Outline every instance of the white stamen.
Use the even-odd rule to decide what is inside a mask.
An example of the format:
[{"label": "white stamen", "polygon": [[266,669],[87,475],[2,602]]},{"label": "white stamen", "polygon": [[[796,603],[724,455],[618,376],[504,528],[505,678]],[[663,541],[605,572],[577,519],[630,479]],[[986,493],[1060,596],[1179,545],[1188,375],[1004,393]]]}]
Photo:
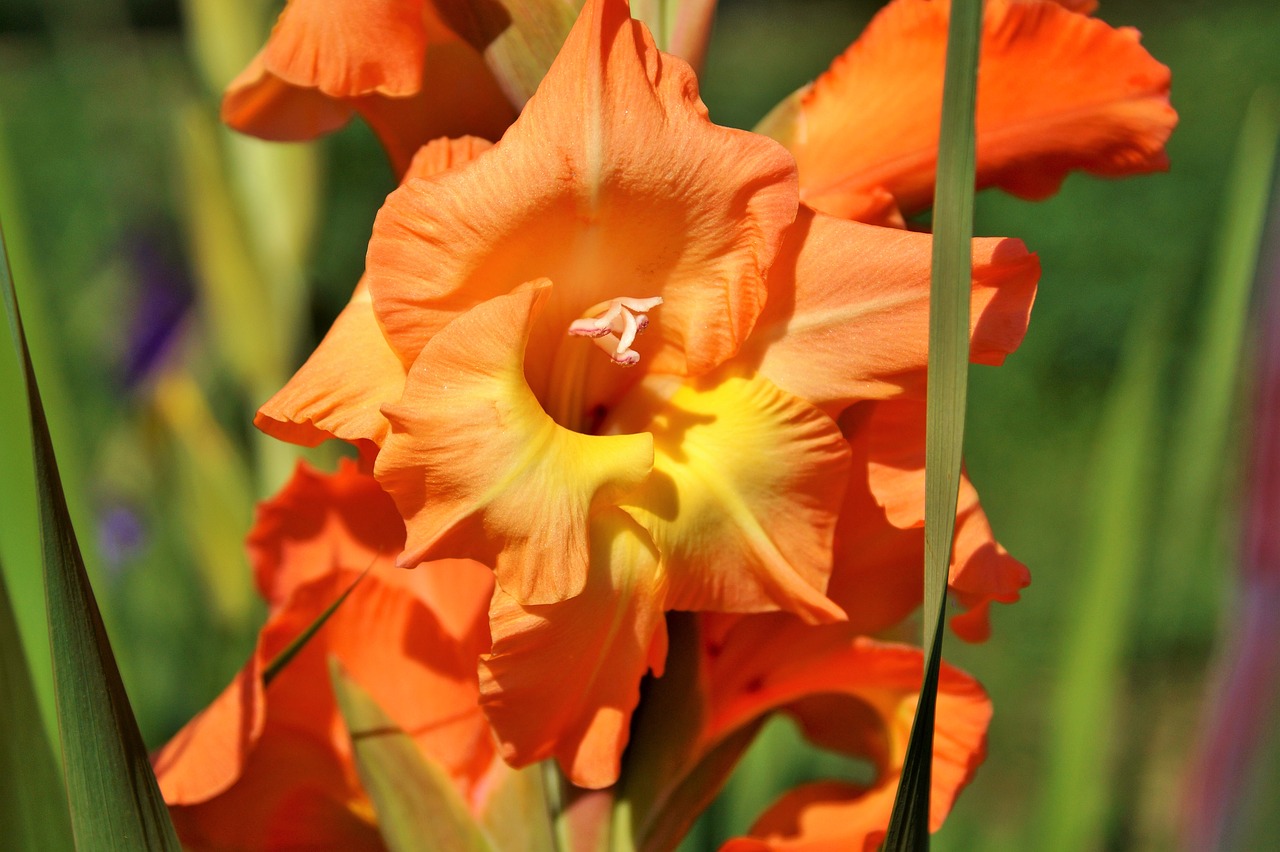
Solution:
[{"label": "white stamen", "polygon": [[567,332],[571,335],[592,338],[617,365],[632,366],[639,362],[640,354],[630,348],[637,336],[647,328],[650,321],[645,313],[662,304],[662,297],[641,298],[621,297],[596,305],[588,311],[586,316],[572,322]]}]

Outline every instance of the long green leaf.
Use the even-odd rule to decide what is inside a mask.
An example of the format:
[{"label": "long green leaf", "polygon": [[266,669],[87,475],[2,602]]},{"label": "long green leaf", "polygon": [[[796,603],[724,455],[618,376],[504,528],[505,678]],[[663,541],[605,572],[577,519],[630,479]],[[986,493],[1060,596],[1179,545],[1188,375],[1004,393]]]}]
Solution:
[{"label": "long green leaf", "polygon": [[1164,409],[1160,395],[1161,364],[1173,339],[1170,311],[1157,297],[1129,333],[1120,374],[1108,397],[1092,472],[1079,575],[1080,595],[1073,607],[1073,619],[1063,643],[1061,670],[1058,675],[1040,821],[1035,836],[1039,849],[1066,851],[1099,846],[1108,805],[1109,760],[1115,729],[1105,721],[1114,717],[1122,669],[1120,662],[1126,647],[1147,546],[1154,496],[1150,489],[1156,474],[1156,451],[1161,435],[1159,419]]},{"label": "long green leaf", "polygon": [[0,226],[0,277],[10,328],[24,375],[32,431],[55,694],[67,790],[76,847],[86,849],[180,849],[133,715],[86,572],[68,512],[52,444],[26,340]]},{"label": "long green leaf", "polygon": [[0,837],[5,838],[6,847],[33,851],[71,848],[72,840],[65,793],[51,747],[45,735],[38,703],[3,574],[0,570],[0,718],[5,722],[0,727]]},{"label": "long green leaf", "polygon": [[927,649],[924,678],[885,845],[885,850],[921,850],[929,848],[930,800],[934,718],[945,614],[946,591],[959,487],[968,374],[970,281],[975,163],[975,116],[977,73],[982,27],[982,0],[956,0],[952,4],[948,35],[933,225],[927,404],[924,619],[922,646]]},{"label": "long green leaf", "polygon": [[519,849],[523,852],[555,852],[556,844],[547,807],[542,764],[535,765],[505,773],[487,797],[481,822],[495,850]]},{"label": "long green leaf", "polygon": [[345,673],[336,659],[330,657],[330,674],[337,702],[351,736],[357,770],[376,810],[383,839],[392,852],[491,852],[491,848],[445,770],[427,759],[409,735],[391,721],[368,693]]}]

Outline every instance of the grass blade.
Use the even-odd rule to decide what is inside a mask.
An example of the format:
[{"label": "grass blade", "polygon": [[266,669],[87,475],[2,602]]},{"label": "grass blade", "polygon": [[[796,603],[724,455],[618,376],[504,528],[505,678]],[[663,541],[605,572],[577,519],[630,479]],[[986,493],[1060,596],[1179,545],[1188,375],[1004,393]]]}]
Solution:
[{"label": "grass blade", "polygon": [[68,849],[72,844],[65,793],[51,747],[45,735],[40,710],[2,571],[0,571],[0,718],[5,722],[0,728],[0,837],[18,850]]},{"label": "grass blade", "polygon": [[0,276],[9,324],[23,372],[32,433],[55,695],[72,829],[78,849],[180,849],[119,674],[83,562],[70,517],[26,339],[0,227]]},{"label": "grass blade", "polygon": [[336,659],[330,657],[330,675],[337,702],[352,739],[355,762],[360,778],[374,804],[384,842],[394,852],[490,852],[490,847],[449,776],[442,768],[427,760],[411,737],[392,722],[368,693],[345,673]]},{"label": "grass blade", "polygon": [[971,252],[975,164],[975,116],[977,72],[982,29],[982,0],[957,0],[952,4],[947,47],[933,225],[934,229],[931,282],[927,406],[924,619],[922,647],[928,649],[922,687],[884,849],[889,850],[921,850],[929,847],[930,804],[934,717],[945,614],[946,591],[960,477],[968,373]]},{"label": "grass blade", "polygon": [[310,625],[275,656],[264,668],[262,678],[264,688],[270,684],[281,671],[303,648],[307,643],[327,622],[367,575],[375,563],[371,563],[352,582]]}]

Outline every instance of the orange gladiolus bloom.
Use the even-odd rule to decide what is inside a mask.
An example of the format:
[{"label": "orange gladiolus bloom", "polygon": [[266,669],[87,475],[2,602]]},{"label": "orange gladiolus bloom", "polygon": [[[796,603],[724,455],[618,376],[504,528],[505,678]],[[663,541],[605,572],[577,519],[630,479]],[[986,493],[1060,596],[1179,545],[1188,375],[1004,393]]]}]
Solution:
[{"label": "orange gladiolus bloom", "polygon": [[[402,566],[447,556],[473,558],[494,567],[499,587],[489,615],[494,647],[481,664],[482,701],[508,759],[518,765],[555,756],[574,783],[593,788],[613,783],[642,674],[663,668],[666,609],[791,613],[812,624],[843,620],[846,612],[826,594],[851,468],[851,438],[837,418],[856,401],[919,397],[925,362],[930,237],[830,218],[799,204],[795,160],[771,139],[711,124],[686,63],[661,53],[621,0],[591,0],[534,98],[500,142],[474,159],[425,180],[410,180],[390,196],[375,225],[359,316],[361,344],[347,351],[337,327],[301,373],[259,417],[267,431],[314,442],[327,433],[377,448],[376,477],[394,498],[409,530]],[[1021,342],[1039,265],[1017,240],[974,242],[973,359],[994,365]]]},{"label": "orange gladiolus bloom", "polygon": [[[1054,193],[1070,170],[1115,177],[1167,168],[1164,145],[1178,118],[1169,103],[1170,72],[1140,46],[1135,30],[1113,28],[1088,16],[1097,3],[1038,0],[988,0],[985,8],[977,107],[977,180],[979,188],[996,187],[1035,200]],[[759,127],[787,146],[798,160],[801,201],[819,210],[860,221],[898,226],[932,201],[949,9],[947,0],[893,0],[820,79],[783,102]],[[924,406],[913,400],[857,405],[842,422],[853,441],[856,471],[866,466],[866,484],[851,483],[837,536],[837,566],[828,592],[866,632],[881,630],[910,613],[923,598],[920,572],[895,570],[893,566],[919,564],[922,558]],[[979,642],[989,634],[988,612],[991,601],[1012,603],[1029,580],[1028,572],[994,540],[971,483],[962,481],[950,591],[967,611],[951,619],[961,638]],[[850,429],[851,419],[859,417],[862,429]]]},{"label": "orange gladiolus bloom", "polygon": [[[298,848],[382,849],[371,806],[352,763],[351,744],[330,687],[326,656],[333,655],[428,756],[447,770],[464,796],[476,805],[499,764],[488,726],[479,708],[475,659],[489,645],[485,614],[492,587],[492,574],[481,566],[460,560],[408,573],[391,564],[403,543],[404,527],[391,502],[372,479],[346,462],[333,477],[301,467],[280,494],[261,506],[249,543],[257,585],[271,609],[251,660],[225,691],[154,756],[155,772],[184,846],[191,849]],[[370,566],[370,572],[302,650],[264,687],[263,670]]]},{"label": "orange gladiolus bloom", "polygon": [[497,139],[516,114],[476,47],[450,28],[434,0],[387,0],[373,4],[348,0],[289,0],[263,50],[229,86],[222,107],[222,120],[237,130],[272,141],[302,141],[335,130],[357,112],[379,136],[397,174],[403,174],[417,149],[436,137],[470,134]]}]

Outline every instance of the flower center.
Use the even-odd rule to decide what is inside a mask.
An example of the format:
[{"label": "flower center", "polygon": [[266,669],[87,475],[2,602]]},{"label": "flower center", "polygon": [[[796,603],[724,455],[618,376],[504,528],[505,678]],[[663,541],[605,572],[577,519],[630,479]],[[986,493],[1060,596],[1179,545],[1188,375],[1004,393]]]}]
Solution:
[{"label": "flower center", "polygon": [[569,335],[591,338],[607,354],[614,363],[623,366],[633,366],[641,360],[639,353],[630,348],[637,336],[645,330],[649,323],[648,312],[662,304],[662,297],[641,298],[621,297],[598,304],[587,311],[585,316],[571,323],[568,330]]}]

